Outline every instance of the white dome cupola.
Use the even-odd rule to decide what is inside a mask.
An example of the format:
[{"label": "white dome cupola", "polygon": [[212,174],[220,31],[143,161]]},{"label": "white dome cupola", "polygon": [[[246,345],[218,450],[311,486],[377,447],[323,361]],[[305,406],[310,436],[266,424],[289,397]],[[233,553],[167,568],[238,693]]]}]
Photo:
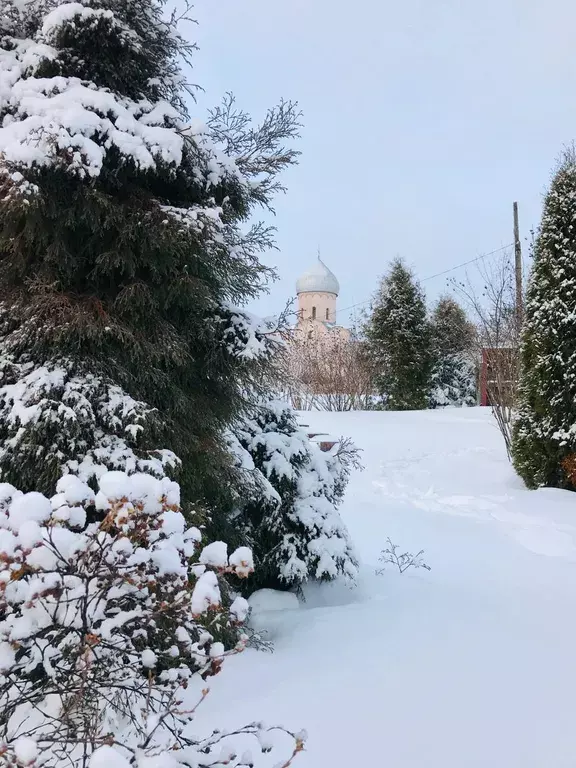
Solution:
[{"label": "white dome cupola", "polygon": [[298,297],[299,317],[300,323],[320,323],[324,325],[334,325],[336,321],[336,303],[340,288],[337,278],[323,262],[318,254],[318,259],[313,266],[300,276],[296,283],[296,289]]},{"label": "white dome cupola", "polygon": [[296,290],[298,295],[305,293],[329,293],[338,296],[340,288],[339,283],[336,277],[318,256],[316,263],[299,277],[296,283]]}]

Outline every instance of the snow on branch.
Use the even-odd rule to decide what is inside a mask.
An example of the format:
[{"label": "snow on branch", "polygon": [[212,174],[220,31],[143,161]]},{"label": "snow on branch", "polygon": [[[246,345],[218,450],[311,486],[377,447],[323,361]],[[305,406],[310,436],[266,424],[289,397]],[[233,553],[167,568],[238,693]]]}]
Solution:
[{"label": "snow on branch", "polygon": [[234,357],[254,360],[258,358],[269,359],[283,346],[282,334],[285,324],[285,314],[281,315],[277,318],[260,318],[245,310],[228,305],[223,307],[219,316],[222,342],[228,353]]},{"label": "snow on branch", "polygon": [[[59,165],[80,178],[99,177],[111,156],[119,157],[121,163],[131,162],[137,170],[181,169],[193,184],[203,177],[208,188],[218,185],[225,177],[234,177],[249,205],[255,202],[270,207],[272,195],[284,189],[276,176],[295,161],[299,153],[285,143],[298,136],[301,115],[295,103],[285,100],[267,112],[261,124],[254,127],[248,115],[236,108],[233,96],[228,95],[220,106],[210,112],[207,123],[189,118],[181,92],[188,90],[179,66],[179,59],[187,59],[196,46],[185,41],[177,29],[183,20],[189,22],[189,3],[182,14],[163,15],[162,3],[145,3],[133,13],[127,14],[113,4],[101,9],[84,2],[59,3],[51,8],[38,3],[18,3],[6,0],[1,24],[4,42],[0,55],[0,145],[2,164],[9,175],[28,169]],[[78,60],[72,67],[67,54],[70,33],[77,37],[91,33],[110,40],[120,49],[151,58],[151,71],[158,73],[129,95],[111,86],[88,67],[82,70]],[[45,77],[46,71],[59,73]]]},{"label": "snow on branch", "polygon": [[[187,61],[197,46],[181,37],[180,26],[191,21],[189,1],[170,15],[160,0],[128,4],[81,1],[48,3],[3,0],[0,28],[3,43],[0,53],[0,198],[16,210],[42,196],[50,170],[62,171],[80,183],[116,184],[120,175],[148,182],[162,178],[162,184],[152,184],[149,191],[156,220],[171,222],[198,238],[217,256],[225,252],[240,264],[257,265],[257,254],[274,246],[274,227],[257,222],[241,230],[258,204],[272,210],[273,194],[284,190],[278,174],[297,161],[298,152],[289,146],[300,130],[300,113],[295,103],[284,100],[268,111],[260,124],[254,125],[247,114],[237,109],[231,94],[208,117],[207,123],[187,113],[186,96],[194,93],[181,72],[181,61]],[[254,295],[274,271],[262,267],[252,289]],[[103,61],[95,62],[94,40],[103,53]],[[227,300],[239,299],[230,286]]]},{"label": "snow on branch", "polygon": [[[42,4],[5,2],[3,25],[4,42],[0,55],[0,145],[2,164],[9,172],[46,166],[60,166],[81,178],[98,177],[112,153],[143,171],[169,166],[175,169],[183,164],[185,143],[192,144],[208,183],[218,183],[222,166],[227,173],[235,167],[210,141],[202,122],[188,120],[180,92],[185,86],[177,61],[180,56],[186,57],[196,46],[186,43],[177,30],[181,17],[162,18],[162,3],[146,3],[125,19],[120,7],[95,8],[81,2],[59,3],[51,9]],[[90,70],[83,76],[68,64],[66,33],[85,34],[89,31],[139,55],[157,56],[158,77],[151,79],[138,97],[132,98],[90,78]],[[44,77],[47,63],[60,74]],[[23,30],[30,36],[21,37]]]},{"label": "snow on branch", "polygon": [[[10,355],[2,355],[0,359],[0,413],[3,427],[0,443],[0,463],[5,468],[19,462],[25,463],[33,451],[41,450],[46,467],[53,464],[58,474],[69,471],[87,481],[104,474],[108,469],[147,472],[161,477],[180,463],[172,451],[140,451],[136,449],[142,433],[157,416],[156,412],[143,402],[134,399],[120,387],[100,376],[82,370],[70,360],[63,359],[35,366],[32,362],[16,363]],[[67,429],[58,429],[63,423]]]},{"label": "snow on branch", "polygon": [[18,100],[19,106],[13,113],[14,120],[0,128],[0,143],[5,163],[32,166],[63,164],[69,170],[84,176],[94,177],[100,175],[109,147],[115,147],[141,170],[156,168],[158,158],[165,163],[178,165],[181,159],[182,139],[173,131],[162,126],[164,122],[175,117],[175,111],[168,103],[161,108],[145,103],[132,104],[109,93],[93,89],[74,78],[58,78],[56,82],[38,81],[30,78],[12,85],[13,98]]}]

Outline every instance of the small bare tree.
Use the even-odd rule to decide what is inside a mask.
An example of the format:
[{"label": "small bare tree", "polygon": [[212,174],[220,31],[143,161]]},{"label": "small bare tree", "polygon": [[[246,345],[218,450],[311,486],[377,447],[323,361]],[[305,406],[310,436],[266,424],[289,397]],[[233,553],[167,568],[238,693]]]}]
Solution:
[{"label": "small bare tree", "polygon": [[507,454],[510,459],[513,417],[517,396],[519,369],[519,347],[521,330],[516,312],[515,276],[512,255],[506,252],[499,260],[487,263],[483,259],[478,264],[475,275],[467,275],[463,282],[451,281],[454,288],[466,303],[475,323],[476,331],[472,352],[477,364],[481,365],[481,383],[485,389],[488,402],[505,443]]},{"label": "small bare tree", "polygon": [[373,394],[373,381],[371,368],[363,353],[361,343],[354,338],[335,330],[309,336],[305,331],[296,334],[290,346],[291,397],[293,405],[301,409],[317,408],[328,411],[343,411],[369,409]]},{"label": "small bare tree", "polygon": [[[395,566],[401,574],[411,567],[417,569],[421,568],[430,571],[431,567],[421,558],[425,550],[421,550],[415,554],[408,552],[398,553],[398,545],[393,543],[389,537],[387,539],[387,548],[382,551],[379,561],[385,564],[390,564]],[[378,576],[385,573],[385,566],[375,572]]]}]

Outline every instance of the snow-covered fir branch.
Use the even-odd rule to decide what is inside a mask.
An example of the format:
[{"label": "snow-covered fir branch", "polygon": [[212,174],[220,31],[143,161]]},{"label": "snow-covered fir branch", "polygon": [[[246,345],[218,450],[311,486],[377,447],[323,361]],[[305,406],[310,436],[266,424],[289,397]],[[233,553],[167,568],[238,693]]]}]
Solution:
[{"label": "snow-covered fir branch", "polygon": [[143,402],[137,401],[112,382],[80,368],[71,361],[63,359],[38,366],[31,362],[15,363],[7,355],[0,359],[0,465],[4,465],[4,478],[12,476],[10,467],[25,466],[40,459],[42,467],[39,474],[55,483],[61,475],[71,472],[87,482],[111,469],[154,473],[159,478],[178,467],[179,459],[169,450],[138,450],[141,436],[157,419],[157,413]]}]

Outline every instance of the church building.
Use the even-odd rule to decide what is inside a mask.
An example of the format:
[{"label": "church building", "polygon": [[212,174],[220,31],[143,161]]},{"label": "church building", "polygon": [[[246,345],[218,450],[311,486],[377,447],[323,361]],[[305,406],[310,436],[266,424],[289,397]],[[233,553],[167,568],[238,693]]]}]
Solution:
[{"label": "church building", "polygon": [[317,339],[328,334],[334,334],[348,339],[350,335],[349,330],[337,325],[337,301],[340,289],[339,283],[336,277],[318,256],[316,263],[300,276],[296,283],[296,288],[298,303],[298,320],[296,330],[303,334],[305,339]]}]

